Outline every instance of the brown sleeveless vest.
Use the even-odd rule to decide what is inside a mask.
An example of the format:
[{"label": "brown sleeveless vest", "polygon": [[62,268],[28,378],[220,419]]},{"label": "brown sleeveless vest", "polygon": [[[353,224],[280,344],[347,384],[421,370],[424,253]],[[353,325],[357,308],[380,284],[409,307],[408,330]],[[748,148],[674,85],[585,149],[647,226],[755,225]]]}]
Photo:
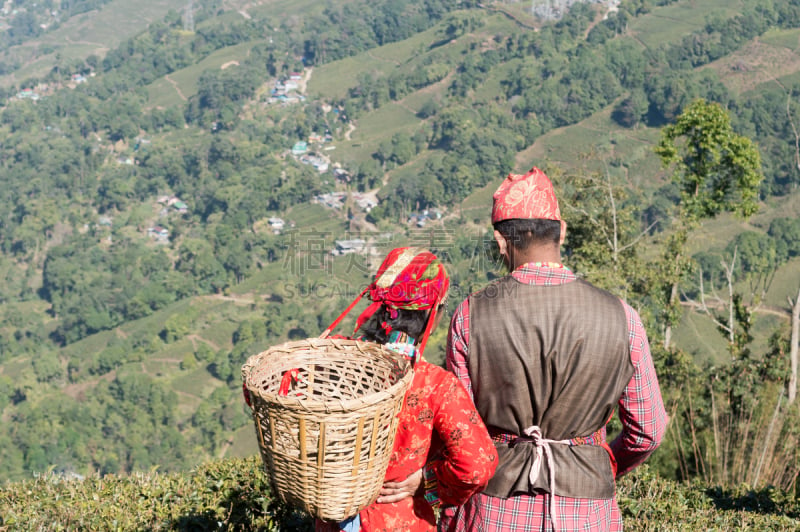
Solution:
[{"label": "brown sleeveless vest", "polygon": [[[508,275],[469,298],[470,325],[468,366],[476,408],[491,431],[520,436],[529,426],[540,426],[544,438],[558,440],[589,436],[603,426],[610,417],[633,373],[630,357],[626,312],[618,298],[581,280],[555,286],[527,285]],[[556,494],[576,498],[608,499],[614,497],[615,485],[608,452],[601,446],[551,444],[556,476]],[[534,459],[535,446],[528,442],[496,443],[499,456],[499,465],[484,494],[506,498],[517,492],[532,493],[532,489],[549,491],[550,462],[545,458],[535,486],[529,486],[529,472]]]}]

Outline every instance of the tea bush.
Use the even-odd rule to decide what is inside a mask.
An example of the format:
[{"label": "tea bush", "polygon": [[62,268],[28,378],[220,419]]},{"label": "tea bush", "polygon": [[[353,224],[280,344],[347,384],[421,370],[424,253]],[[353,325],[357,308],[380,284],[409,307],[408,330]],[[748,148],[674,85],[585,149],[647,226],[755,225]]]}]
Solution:
[{"label": "tea bush", "polygon": [[[130,475],[80,478],[47,473],[28,480],[0,486],[0,532],[27,531],[105,530],[268,531],[306,531],[314,529],[309,517],[271,499],[268,481],[258,457],[210,462],[188,473],[161,474],[155,471]],[[800,501],[795,494],[768,488],[755,491],[743,486],[729,490],[704,485],[698,481],[688,484],[664,480],[644,466],[619,482],[618,499],[625,522],[625,529],[630,531],[727,530],[757,530],[788,531],[800,529]]]}]

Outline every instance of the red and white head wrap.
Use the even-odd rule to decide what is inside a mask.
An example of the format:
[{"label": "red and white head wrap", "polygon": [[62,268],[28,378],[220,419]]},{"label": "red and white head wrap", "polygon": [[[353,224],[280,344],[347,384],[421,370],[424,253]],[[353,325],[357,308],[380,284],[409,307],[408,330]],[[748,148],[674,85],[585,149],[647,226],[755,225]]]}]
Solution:
[{"label": "red and white head wrap", "polygon": [[561,214],[553,186],[548,177],[538,168],[534,167],[525,175],[509,174],[493,195],[492,223],[510,219],[536,219],[561,220]]},{"label": "red and white head wrap", "polygon": [[449,278],[441,262],[435,255],[428,251],[420,248],[405,247],[395,249],[390,252],[379,267],[374,280],[339,317],[328,329],[330,332],[364,295],[368,293],[372,302],[357,319],[354,333],[384,305],[392,317],[396,317],[396,310],[430,310],[424,333],[419,340],[418,352],[422,353],[433,326],[438,308],[445,300],[449,286]]}]

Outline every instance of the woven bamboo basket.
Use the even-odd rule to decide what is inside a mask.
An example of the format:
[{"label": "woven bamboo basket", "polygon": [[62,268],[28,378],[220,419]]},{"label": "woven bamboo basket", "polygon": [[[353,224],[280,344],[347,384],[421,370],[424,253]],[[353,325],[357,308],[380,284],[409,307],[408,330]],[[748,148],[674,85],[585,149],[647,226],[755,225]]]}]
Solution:
[{"label": "woven bamboo basket", "polygon": [[[346,339],[326,338],[289,342],[250,357],[241,369],[245,386],[250,393],[255,427],[262,458],[274,492],[285,502],[303,509],[311,515],[325,520],[340,521],[355,515],[375,500],[383,482],[394,443],[400,409],[414,373],[405,357],[376,344]],[[285,373],[298,370],[287,395],[278,394]]]}]

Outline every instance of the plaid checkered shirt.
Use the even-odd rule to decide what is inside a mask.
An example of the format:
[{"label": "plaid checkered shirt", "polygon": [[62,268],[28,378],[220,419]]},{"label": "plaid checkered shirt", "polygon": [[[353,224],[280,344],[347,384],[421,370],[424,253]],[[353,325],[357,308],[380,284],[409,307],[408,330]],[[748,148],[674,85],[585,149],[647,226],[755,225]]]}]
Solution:
[{"label": "plaid checkered shirt", "polygon": [[[552,530],[550,504],[556,513],[560,530],[575,531],[622,531],[622,518],[615,498],[609,499],[585,499],[546,494],[522,494],[503,499],[478,493],[460,507],[443,508],[440,530],[470,532],[511,530],[541,531]],[[667,419],[645,330],[638,313],[623,301],[627,319],[631,361],[635,370],[618,403],[618,411],[623,429],[620,434],[610,445],[618,465],[617,477],[629,472],[644,461],[658,446],[666,429]],[[468,371],[469,339],[469,313],[468,300],[464,300],[457,309],[453,317],[447,343],[447,368],[457,376],[471,396],[472,387]],[[538,264],[528,263],[515,270],[511,275],[521,283],[550,286],[573,282],[576,274],[559,264]]]}]

